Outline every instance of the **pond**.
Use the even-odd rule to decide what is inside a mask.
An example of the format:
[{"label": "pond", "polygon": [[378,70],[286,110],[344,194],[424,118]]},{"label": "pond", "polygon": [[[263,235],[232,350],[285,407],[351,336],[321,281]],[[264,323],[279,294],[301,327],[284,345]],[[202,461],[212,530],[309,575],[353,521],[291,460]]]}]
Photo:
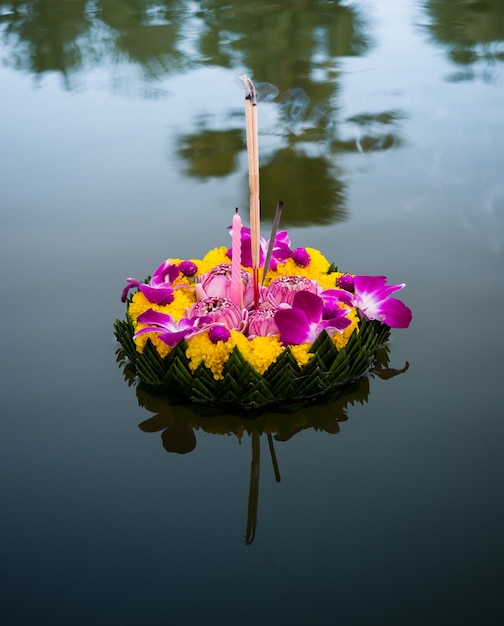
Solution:
[{"label": "pond", "polygon": [[[1,434],[0,438],[3,615],[7,624],[285,624],[490,625],[502,623],[504,423],[502,419],[504,268],[504,2],[459,0],[243,2],[135,0],[0,1],[0,255],[3,272]],[[126,314],[120,295],[128,277],[144,278],[166,258],[200,258],[212,247],[229,244],[228,227],[237,206],[245,219],[249,202],[242,73],[257,83],[263,236],[269,235],[277,201],[284,200],[282,222],[295,246],[315,248],[348,272],[388,276],[390,283],[407,283],[400,297],[414,312],[410,328],[393,330],[389,348],[390,367],[407,370],[387,381],[372,375],[344,406],[315,407],[291,416],[287,434],[259,436],[200,419],[173,431],[174,415],[128,385],[117,362],[113,323]],[[331,412],[330,428],[307,428],[307,412],[315,422]]]}]

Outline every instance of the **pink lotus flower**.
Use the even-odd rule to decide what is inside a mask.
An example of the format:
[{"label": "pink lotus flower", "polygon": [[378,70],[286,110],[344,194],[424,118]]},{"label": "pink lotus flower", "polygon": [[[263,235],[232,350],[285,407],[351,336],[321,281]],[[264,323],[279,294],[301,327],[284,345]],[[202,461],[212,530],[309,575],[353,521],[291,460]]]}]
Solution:
[{"label": "pink lotus flower", "polygon": [[248,320],[248,337],[253,338],[257,336],[269,336],[278,334],[279,331],[275,321],[275,314],[278,309],[267,303],[265,303],[251,313]]},{"label": "pink lotus flower", "polygon": [[272,281],[264,296],[265,300],[277,307],[283,303],[291,305],[296,293],[302,291],[306,291],[317,295],[318,287],[314,282],[303,276],[282,276]]},{"label": "pink lotus flower", "polygon": [[224,297],[218,296],[214,296],[201,299],[194,304],[187,312],[187,318],[190,319],[203,317],[211,324],[221,324],[226,326],[230,329],[235,329],[241,332],[245,329],[248,317],[248,312],[246,309],[242,310],[230,300]]},{"label": "pink lotus flower", "polygon": [[[200,300],[209,297],[222,297],[231,300],[231,282],[232,266],[229,264],[220,264],[214,268],[207,274],[202,276],[200,281],[196,286],[195,290],[197,299]],[[241,274],[243,289],[243,302],[244,308],[251,308],[254,304],[254,290],[252,274],[242,269]]]}]

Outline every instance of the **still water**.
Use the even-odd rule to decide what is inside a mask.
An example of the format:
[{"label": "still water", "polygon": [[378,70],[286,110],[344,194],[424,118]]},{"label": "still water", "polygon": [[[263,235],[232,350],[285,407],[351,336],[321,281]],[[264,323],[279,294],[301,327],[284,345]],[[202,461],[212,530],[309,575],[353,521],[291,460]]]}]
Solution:
[{"label": "still water", "polygon": [[[2,622],[11,625],[54,624],[281,624],[494,625],[503,621],[502,579],[504,508],[502,497],[504,423],[502,419],[504,268],[504,1],[279,2],[258,0],[242,3],[135,0],[0,1],[0,249],[3,287],[0,419]],[[295,245],[317,247],[340,267],[355,273],[386,274],[390,281],[408,284],[400,296],[414,312],[411,328],[392,332],[390,366],[410,369],[388,381],[370,377],[366,401],[347,405],[326,431],[307,428],[276,439],[232,434],[221,424],[203,430],[201,422],[169,439],[170,417],[142,407],[116,364],[112,323],[125,312],[119,298],[127,276],[145,277],[166,257],[199,258],[210,248],[229,243],[227,229],[235,207],[247,208],[248,198],[242,87],[237,76],[248,73],[258,85],[263,226],[267,237],[278,198],[285,202],[283,221]]]}]

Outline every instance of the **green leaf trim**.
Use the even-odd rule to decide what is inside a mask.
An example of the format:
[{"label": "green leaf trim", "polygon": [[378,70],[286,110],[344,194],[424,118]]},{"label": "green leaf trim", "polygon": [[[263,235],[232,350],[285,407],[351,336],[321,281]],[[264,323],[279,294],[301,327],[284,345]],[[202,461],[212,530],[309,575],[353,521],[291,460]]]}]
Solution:
[{"label": "green leaf trim", "polygon": [[187,344],[185,340],[174,347],[164,359],[160,356],[152,342],[148,340],[142,353],[137,352],[133,338],[134,330],[131,318],[123,321],[117,319],[114,326],[116,338],[122,349],[117,352],[122,364],[128,358],[139,379],[148,384],[161,389],[174,399],[219,408],[245,410],[307,403],[311,399],[336,392],[339,388],[366,375],[373,363],[377,351],[389,338],[391,328],[379,322],[363,319],[343,350],[338,350],[329,336],[325,331],[321,333],[310,349],[314,355],[303,368],[299,367],[290,349],[286,348],[262,376],[247,362],[236,346],[224,366],[222,380],[216,380],[210,370],[202,362],[193,373],[186,356]]}]

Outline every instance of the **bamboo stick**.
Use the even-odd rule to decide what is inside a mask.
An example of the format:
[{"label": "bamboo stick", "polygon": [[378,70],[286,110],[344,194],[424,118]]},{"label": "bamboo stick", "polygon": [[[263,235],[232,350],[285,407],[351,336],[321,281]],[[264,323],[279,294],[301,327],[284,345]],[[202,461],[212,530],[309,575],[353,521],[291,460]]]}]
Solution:
[{"label": "bamboo stick", "polygon": [[239,77],[245,88],[245,114],[249,180],[250,221],[252,262],[253,266],[255,302],[257,308],[259,296],[260,241],[260,204],[259,171],[258,128],[257,117],[257,100],[255,87],[251,79],[246,74]]}]

